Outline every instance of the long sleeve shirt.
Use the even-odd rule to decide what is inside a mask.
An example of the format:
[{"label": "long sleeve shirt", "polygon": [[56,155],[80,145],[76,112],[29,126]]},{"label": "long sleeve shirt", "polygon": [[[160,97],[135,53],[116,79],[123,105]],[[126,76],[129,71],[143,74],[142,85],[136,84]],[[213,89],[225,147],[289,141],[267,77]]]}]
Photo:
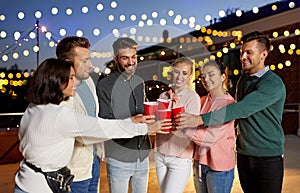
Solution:
[{"label": "long sleeve shirt", "polygon": [[[76,137],[81,137],[83,142],[87,145],[104,141],[113,138],[130,138],[137,135],[145,135],[147,132],[147,128],[146,124],[134,124],[130,119],[118,120],[107,120],[99,118],[86,116],[83,115],[70,108],[53,104],[43,105],[38,105],[30,104],[26,110],[22,118],[19,130],[20,147],[20,151],[25,159],[29,162],[40,168],[44,171],[55,171],[63,167],[68,165],[72,155],[74,147],[74,142]],[[43,193],[51,192],[43,174],[37,173],[32,170],[23,162],[20,163],[20,169],[16,175],[15,180],[16,184],[24,191],[34,193],[45,192]],[[108,129],[114,126],[114,130]]]},{"label": "long sleeve shirt", "polygon": [[[192,159],[194,150],[194,144],[191,139],[186,136],[179,131],[175,131],[175,132],[172,131],[168,134],[156,134],[155,145],[155,151],[161,153],[165,155],[174,156],[185,158],[189,158]],[[185,110],[185,112],[196,115],[199,115],[201,106],[200,103],[200,99],[199,95],[195,92],[191,90],[187,89],[185,89],[175,94],[178,96],[178,100],[174,105],[173,107],[184,106]]]},{"label": "long sleeve shirt", "polygon": [[[199,160],[200,164],[206,165],[216,171],[227,171],[235,167],[235,134],[234,121],[229,121],[229,122],[222,124],[199,128],[195,130],[191,128],[187,129],[186,133],[193,141],[196,145],[195,150],[194,159]],[[219,109],[229,104],[234,103],[234,99],[231,95],[227,93],[226,95],[212,99],[209,93],[207,96],[201,97],[201,101],[203,101],[201,105],[201,113],[211,112]]]},{"label": "long sleeve shirt", "polygon": [[248,77],[246,85],[241,83],[245,81],[242,79],[247,77],[246,76],[242,76],[237,86],[238,102],[231,104],[220,110],[201,115],[204,122],[204,126],[219,124],[232,120],[237,119],[238,126],[237,147],[237,151],[242,154],[261,157],[262,156],[278,156],[284,154],[284,136],[283,129],[281,125],[283,111],[286,94],[285,86],[280,77],[270,70],[269,70],[260,77]]},{"label": "long sleeve shirt", "polygon": [[[73,154],[71,160],[68,165],[74,175],[75,175],[73,182],[86,180],[92,178],[92,167],[94,159],[93,150],[93,145],[85,145],[82,141],[81,137],[77,137],[75,141],[74,146]],[[93,116],[95,115],[97,116],[99,111],[98,98],[97,98],[95,85],[91,77],[82,81],[81,86],[85,83],[90,91],[92,96],[88,98],[81,97],[79,93],[81,89],[78,86],[76,95],[74,97],[70,97],[69,100],[61,102],[60,105],[65,106],[72,108],[76,111],[88,116],[88,109],[85,108],[85,104],[86,100],[90,100],[91,103],[94,103],[95,106],[92,112],[89,113]],[[104,145],[105,144],[101,143],[96,144],[97,148],[97,153],[100,158],[104,158]],[[83,90],[81,93],[87,94]],[[85,96],[86,97],[89,95]]]},{"label": "long sleeve shirt", "polygon": [[[106,119],[121,119],[131,117],[135,115],[144,113],[144,108],[143,104],[145,100],[145,95],[144,84],[143,79],[136,75],[134,75],[129,79],[128,79],[122,74],[116,70],[108,76],[98,81],[97,86],[97,93],[99,101],[99,116]],[[130,139],[116,139],[107,141],[104,143],[105,151],[105,158],[112,158],[119,161],[126,162],[135,162],[139,159],[141,161],[148,157],[151,148],[150,144],[150,140],[148,135],[142,136],[137,136]],[[114,130],[114,127],[108,128],[109,129]]]}]

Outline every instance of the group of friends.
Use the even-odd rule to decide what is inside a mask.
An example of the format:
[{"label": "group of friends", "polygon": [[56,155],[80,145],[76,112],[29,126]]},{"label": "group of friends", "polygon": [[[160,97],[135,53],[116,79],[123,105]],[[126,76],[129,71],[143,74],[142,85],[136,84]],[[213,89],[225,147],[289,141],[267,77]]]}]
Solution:
[{"label": "group of friends", "polygon": [[[20,167],[15,177],[15,193],[53,192],[44,173],[56,171],[66,167],[74,176],[70,191],[76,193],[99,193],[100,173],[100,160],[105,160],[110,193],[128,193],[129,185],[131,193],[146,193],[148,188],[149,166],[149,154],[153,146],[158,186],[161,193],[183,193],[192,171],[194,175],[194,184],[196,193],[230,193],[234,178],[234,171],[236,163],[241,187],[245,193],[281,193],[284,170],[283,164],[284,156],[284,135],[281,123],[286,92],[285,87],[280,77],[270,70],[265,60],[269,53],[271,45],[267,36],[260,32],[254,31],[243,36],[240,57],[243,73],[238,81],[235,99],[227,92],[227,66],[215,61],[206,62],[201,68],[201,81],[208,94],[201,97],[191,88],[194,63],[190,58],[185,56],[178,58],[173,62],[172,79],[173,83],[171,89],[160,94],[158,98],[171,100],[171,107],[184,106],[185,112],[176,115],[173,119],[155,120],[152,115],[144,115],[144,104],[146,100],[144,79],[135,74],[138,62],[137,51],[137,44],[133,39],[126,37],[118,38],[113,44],[115,69],[107,76],[98,79],[96,86],[89,73],[93,67],[89,50],[90,42],[85,37],[69,36],[64,38],[57,44],[56,51],[57,58],[50,58],[43,61],[35,72],[30,83],[28,98],[30,103],[23,116],[19,127],[20,150],[24,158],[20,163]],[[152,146],[149,136],[155,134],[155,140]],[[171,132],[167,133],[159,131],[171,128]]]}]

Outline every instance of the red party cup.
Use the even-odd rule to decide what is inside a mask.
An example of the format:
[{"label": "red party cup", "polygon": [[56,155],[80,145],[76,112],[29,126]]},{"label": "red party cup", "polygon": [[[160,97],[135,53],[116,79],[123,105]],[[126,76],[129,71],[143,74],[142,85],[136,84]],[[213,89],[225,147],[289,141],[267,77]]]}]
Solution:
[{"label": "red party cup", "polygon": [[157,110],[158,108],[158,102],[144,102],[144,115],[156,115]]},{"label": "red party cup", "polygon": [[185,111],[185,110],[184,106],[178,106],[180,107],[175,107],[171,109],[172,111],[172,117],[173,117],[178,114],[186,112]]},{"label": "red party cup", "polygon": [[[178,114],[186,112],[185,111],[185,110],[184,106],[178,106],[180,107],[175,107],[171,109],[172,113],[172,118],[174,118],[174,116]],[[173,126],[172,130],[176,130],[176,126],[175,128],[174,124],[173,122]]]},{"label": "red party cup", "polygon": [[161,110],[168,109],[169,105],[171,101],[170,99],[157,99],[158,103],[158,110]]},{"label": "red party cup", "polygon": [[[173,112],[169,109],[165,109],[163,110],[157,110],[157,114],[158,120],[169,119],[171,119],[172,113]],[[170,129],[163,129],[160,131],[168,133],[169,131],[170,133]]]}]

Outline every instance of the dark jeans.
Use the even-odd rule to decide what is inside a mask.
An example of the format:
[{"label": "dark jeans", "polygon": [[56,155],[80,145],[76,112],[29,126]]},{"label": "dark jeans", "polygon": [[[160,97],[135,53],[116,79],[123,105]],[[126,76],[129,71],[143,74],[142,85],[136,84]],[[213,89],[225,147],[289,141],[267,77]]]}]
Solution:
[{"label": "dark jeans", "polygon": [[239,154],[237,154],[237,165],[240,183],[244,193],[264,193],[268,192],[273,193],[281,193],[282,189],[283,173],[284,175],[283,156],[259,157],[250,156]]},{"label": "dark jeans", "polygon": [[71,192],[74,193],[97,193],[98,191],[99,186],[100,170],[100,161],[98,157],[94,155],[94,159],[92,171],[92,178],[86,180],[74,182],[71,185]]}]

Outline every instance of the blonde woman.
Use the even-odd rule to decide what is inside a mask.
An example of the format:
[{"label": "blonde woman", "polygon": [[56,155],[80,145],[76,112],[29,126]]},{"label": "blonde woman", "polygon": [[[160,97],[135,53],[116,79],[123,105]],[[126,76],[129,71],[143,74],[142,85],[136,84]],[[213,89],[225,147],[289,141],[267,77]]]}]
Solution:
[{"label": "blonde woman", "polygon": [[[157,177],[160,190],[161,193],[179,193],[183,192],[191,173],[192,159],[193,158],[194,144],[191,140],[180,131],[172,131],[167,134],[157,134],[155,142],[155,157]],[[187,57],[182,57],[175,60],[172,73],[173,79],[173,85],[171,91],[173,92],[168,91],[164,92],[159,97],[165,99],[171,99],[173,102],[169,105],[173,107],[184,106],[186,112],[196,115],[199,115],[200,111],[200,97],[196,92],[190,89],[193,75],[193,61]]]}]

